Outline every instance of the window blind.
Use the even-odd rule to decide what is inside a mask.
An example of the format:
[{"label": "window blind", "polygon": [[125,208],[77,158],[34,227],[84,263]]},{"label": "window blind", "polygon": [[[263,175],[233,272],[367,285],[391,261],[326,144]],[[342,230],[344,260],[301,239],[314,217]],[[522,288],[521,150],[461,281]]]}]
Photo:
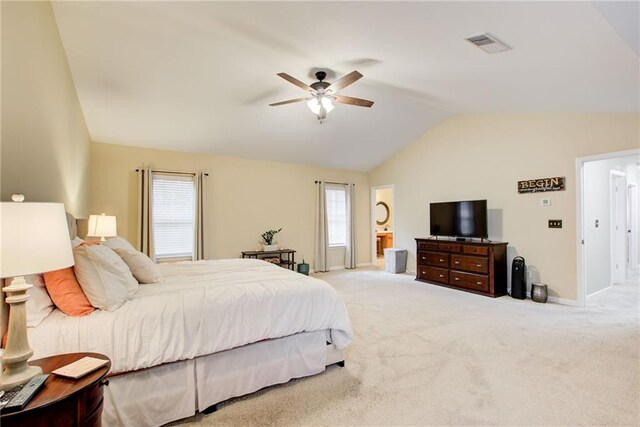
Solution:
[{"label": "window blind", "polygon": [[327,186],[326,191],[327,218],[329,246],[346,246],[346,240],[347,231],[346,227],[347,223],[346,204],[346,195],[345,188],[341,187],[331,187]]},{"label": "window blind", "polygon": [[169,258],[192,258],[194,249],[195,219],[195,177],[184,175],[171,175],[154,173],[152,180],[152,209],[151,213],[154,251],[156,259]]}]

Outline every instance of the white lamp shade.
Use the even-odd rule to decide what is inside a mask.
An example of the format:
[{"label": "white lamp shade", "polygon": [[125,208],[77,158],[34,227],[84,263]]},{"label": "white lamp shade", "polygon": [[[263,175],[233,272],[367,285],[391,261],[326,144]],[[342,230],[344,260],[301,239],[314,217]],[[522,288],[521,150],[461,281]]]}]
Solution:
[{"label": "white lamp shade", "polygon": [[74,265],[74,261],[64,207],[61,203],[29,203],[1,202],[0,207],[0,278],[14,277],[41,273],[61,269]]},{"label": "white lamp shade", "polygon": [[100,215],[90,215],[88,223],[88,231],[87,236],[96,237],[110,237],[117,236],[116,217],[102,214]]}]

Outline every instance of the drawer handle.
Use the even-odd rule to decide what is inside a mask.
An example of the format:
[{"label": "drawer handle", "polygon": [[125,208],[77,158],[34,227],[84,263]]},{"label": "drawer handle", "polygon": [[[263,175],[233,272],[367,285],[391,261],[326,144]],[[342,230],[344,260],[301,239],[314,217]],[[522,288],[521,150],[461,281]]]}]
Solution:
[{"label": "drawer handle", "polygon": [[459,281],[460,279],[457,277],[454,278],[455,281]]},{"label": "drawer handle", "polygon": [[439,276],[440,278],[444,278],[444,275],[440,274]]},{"label": "drawer handle", "polygon": [[444,259],[439,259],[439,262],[444,262]]},{"label": "drawer handle", "polygon": [[101,385],[104,386],[109,386],[109,379],[104,379],[101,381]]},{"label": "drawer handle", "polygon": [[482,267],[482,265],[481,264],[477,264],[477,267]]},{"label": "drawer handle", "polygon": [[426,260],[426,256],[425,258],[423,255],[422,260]]},{"label": "drawer handle", "polygon": [[455,261],[454,264],[460,264],[460,262],[459,261]]},{"label": "drawer handle", "polygon": [[478,285],[479,285],[483,284],[479,281],[475,283]]}]

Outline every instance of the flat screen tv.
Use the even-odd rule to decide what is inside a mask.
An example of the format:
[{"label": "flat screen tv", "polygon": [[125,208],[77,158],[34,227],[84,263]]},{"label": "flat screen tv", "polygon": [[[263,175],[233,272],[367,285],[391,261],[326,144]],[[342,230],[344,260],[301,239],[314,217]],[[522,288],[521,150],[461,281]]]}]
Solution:
[{"label": "flat screen tv", "polygon": [[436,236],[466,237],[488,238],[487,213],[487,200],[473,200],[471,201],[461,201],[430,203],[430,231],[431,235]]}]

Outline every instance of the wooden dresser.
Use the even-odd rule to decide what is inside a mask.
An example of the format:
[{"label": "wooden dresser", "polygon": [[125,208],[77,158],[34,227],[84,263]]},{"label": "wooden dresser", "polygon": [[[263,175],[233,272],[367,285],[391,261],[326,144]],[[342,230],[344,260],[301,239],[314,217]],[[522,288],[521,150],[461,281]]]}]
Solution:
[{"label": "wooden dresser", "polygon": [[507,269],[506,252],[508,242],[461,242],[457,241],[416,238],[417,250],[417,259],[416,280],[422,281],[488,296],[497,297],[507,294]]}]

